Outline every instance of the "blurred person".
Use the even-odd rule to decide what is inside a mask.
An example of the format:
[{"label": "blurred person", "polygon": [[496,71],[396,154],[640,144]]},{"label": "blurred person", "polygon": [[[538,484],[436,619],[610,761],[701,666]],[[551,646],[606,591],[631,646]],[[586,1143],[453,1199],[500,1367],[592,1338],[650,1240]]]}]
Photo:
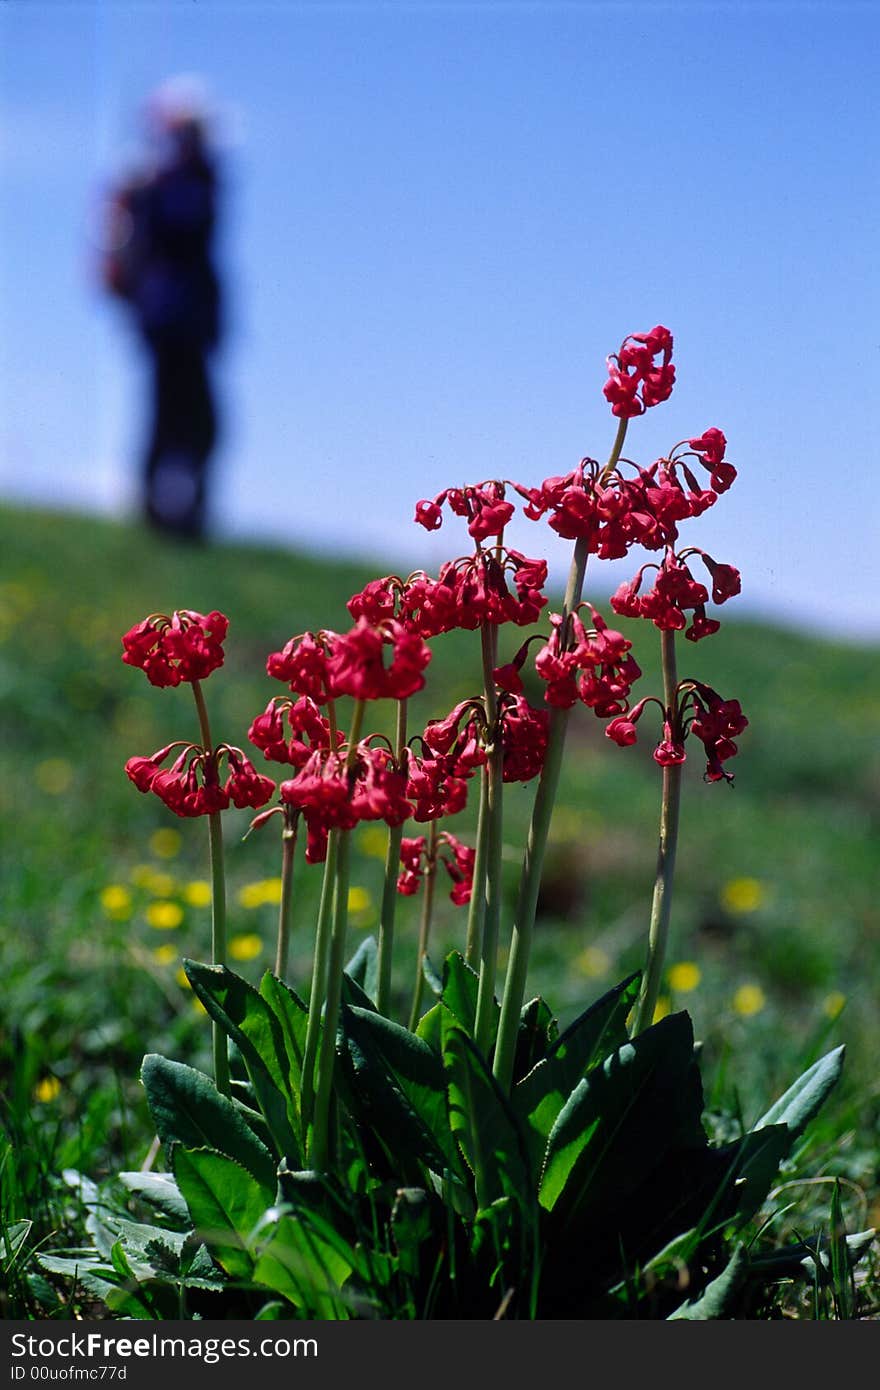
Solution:
[{"label": "blurred person", "polygon": [[221,338],[221,289],[212,251],[217,215],[218,181],[209,145],[207,106],[197,87],[177,79],[165,84],[149,99],[147,115],[157,154],[152,165],[120,183],[110,196],[103,279],[106,288],[128,306],[149,359],[151,404],[150,421],[141,464],[143,514],[150,525],[183,538],[198,539],[205,533],[208,469],[218,436],[217,416],[209,361]]}]

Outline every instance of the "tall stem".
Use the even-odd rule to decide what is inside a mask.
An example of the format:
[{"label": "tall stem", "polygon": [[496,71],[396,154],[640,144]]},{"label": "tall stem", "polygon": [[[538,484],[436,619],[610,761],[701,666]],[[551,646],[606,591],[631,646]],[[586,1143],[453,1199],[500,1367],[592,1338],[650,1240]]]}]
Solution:
[{"label": "tall stem", "polygon": [[[669,930],[678,835],[682,768],[681,764],[663,767],[663,779],[657,867],[653,895],[647,956],[632,1034],[640,1033],[652,1023],[660,988]],[[669,719],[674,720],[677,682],[674,631],[663,631],[661,635],[664,690],[664,701]]]},{"label": "tall stem", "polygon": [[332,926],[333,900],[339,832],[333,829],[329,834],[317,923],[306,1037],[304,1048],[301,1096],[301,1111],[304,1137],[312,1120],[314,1097],[314,1076],[320,1035],[321,1017],[325,999]]},{"label": "tall stem", "polygon": [[[554,707],[550,715],[546,756],[534,802],[521,873],[493,1069],[496,1079],[505,1091],[511,1086],[520,1013],[523,1003],[547,838],[558,786],[570,710]],[[589,550],[589,538],[581,538],[575,544],[563,605],[561,633],[566,637],[569,616],[581,600]],[[603,482],[618,464],[629,421],[621,418],[609,459],[601,476]]]},{"label": "tall stem", "polygon": [[312,1166],[319,1171],[326,1171],[329,1165],[329,1134],[336,1042],[345,954],[349,881],[350,844],[351,832],[343,829],[339,834],[337,857],[333,925],[327,983],[327,994],[317,1067],[314,1121],[311,1157]]},{"label": "tall stem", "polygon": [[290,935],[292,919],[294,858],[297,840],[298,818],[295,816],[288,820],[289,810],[285,808],[282,836],[282,860],[281,889],[275,969],[275,975],[284,980],[287,973]]},{"label": "tall stem", "polygon": [[[320,1171],[325,1171],[329,1165],[330,1147],[330,1116],[336,1053],[336,1037],[340,1007],[345,959],[349,891],[351,830],[340,829],[338,833],[334,895],[333,923],[328,964],[323,1027],[318,1051],[312,1141],[312,1164]],[[354,705],[349,733],[345,769],[349,775],[355,764],[365,711],[366,702],[360,698]]]},{"label": "tall stem", "polygon": [[[226,956],[226,892],[221,813],[215,810],[208,815],[209,844],[212,890],[212,930],[211,951],[212,965],[224,965]],[[226,1034],[217,1021],[212,1021],[212,1050],[215,1085],[222,1094],[229,1094],[231,1089]],[[203,748],[209,757],[213,754],[213,743],[208,715],[200,682],[194,679],[192,686],[198,717]]]},{"label": "tall stem", "polygon": [[485,910],[485,888],[488,821],[488,773],[485,767],[481,770],[480,785],[480,794],[476,834],[475,854],[471,896],[468,916],[465,957],[468,965],[475,971],[479,970],[482,948],[483,926]]},{"label": "tall stem", "polygon": [[493,671],[497,663],[497,625],[484,623],[481,630],[486,717],[491,741],[488,751],[486,789],[485,878],[485,907],[480,954],[480,967],[474,1038],[478,1047],[487,1057],[493,1043],[495,990],[502,884],[503,814],[503,747]]},{"label": "tall stem", "polygon": [[[377,993],[376,1003],[379,1013],[388,1016],[390,1004],[394,929],[397,900],[397,881],[400,870],[400,851],[404,828],[402,824],[389,828],[385,865],[385,871],[378,938]],[[395,755],[398,768],[405,772],[407,723],[407,701],[401,698],[398,702],[397,710]]]},{"label": "tall stem", "polygon": [[438,833],[436,821],[431,821],[429,827],[427,844],[421,916],[413,996],[408,1025],[410,1031],[415,1031],[419,1021],[424,982],[423,960],[427,951],[433,914],[437,866],[436,860]]}]

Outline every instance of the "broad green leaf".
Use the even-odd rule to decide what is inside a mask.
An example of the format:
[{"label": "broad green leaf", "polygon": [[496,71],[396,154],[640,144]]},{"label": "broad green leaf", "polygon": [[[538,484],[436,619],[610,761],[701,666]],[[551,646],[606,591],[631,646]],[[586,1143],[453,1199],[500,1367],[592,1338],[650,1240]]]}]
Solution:
[{"label": "broad green leaf", "polygon": [[550,1211],[558,1206],[563,1220],[596,1209],[606,1215],[615,1206],[623,1206],[669,1150],[705,1146],[706,1140],[701,1124],[702,1094],[699,1073],[693,1059],[693,1032],[690,1018],[685,1012],[669,1016],[626,1043],[580,1081],[560,1112],[549,1136],[539,1195],[540,1204]]},{"label": "broad green leaf", "polygon": [[125,1171],[118,1174],[119,1181],[130,1191],[154,1207],[166,1217],[177,1223],[184,1222],[188,1223],[188,1209],[172,1175],[167,1173],[132,1171]]},{"label": "broad green leaf", "polygon": [[687,1300],[666,1320],[712,1320],[732,1317],[735,1300],[744,1281],[748,1266],[748,1256],[743,1245],[737,1245],[730,1260],[721,1274],[709,1283],[700,1297],[693,1301]]},{"label": "broad green leaf", "polygon": [[194,1227],[218,1263],[233,1277],[249,1279],[253,1271],[253,1258],[248,1246],[255,1229],[274,1199],[274,1192],[257,1182],[243,1166],[221,1153],[207,1148],[191,1149],[175,1144],[171,1153],[174,1175],[187,1204]]},{"label": "broad green leaf", "polygon": [[158,1137],[167,1145],[177,1142],[188,1148],[214,1148],[239,1162],[263,1184],[273,1186],[276,1163],[272,1156],[253,1132],[232,1100],[220,1094],[207,1076],[193,1068],[155,1054],[148,1054],[142,1063],[141,1077]]},{"label": "broad green leaf", "polygon": [[443,993],[444,981],[443,977],[439,974],[429,956],[426,952],[422,957],[422,973],[429,987],[436,996],[440,997]]},{"label": "broad green leaf", "polygon": [[260,983],[259,992],[269,1005],[281,1027],[288,1066],[289,1088],[295,1102],[297,1116],[299,1121],[299,1098],[302,1086],[302,1068],[308,1019],[308,1007],[285,982],[267,970]]},{"label": "broad green leaf", "polygon": [[751,1131],[730,1147],[731,1166],[724,1185],[725,1191],[718,1203],[719,1214],[728,1219],[736,1218],[740,1223],[750,1219],[763,1204],[777,1175],[780,1164],[791,1151],[792,1136],[785,1125],[769,1125],[758,1131]]},{"label": "broad green leaf", "polygon": [[458,1168],[457,1152],[448,1127],[446,1112],[445,1077],[439,1055],[419,1037],[400,1025],[370,1010],[344,1007],[341,1016],[341,1027],[352,1069],[352,1086],[366,1104],[371,1125],[393,1152],[401,1149],[438,1171],[450,1166]]},{"label": "broad green leaf", "polygon": [[0,1258],[5,1269],[9,1271],[23,1248],[33,1225],[32,1221],[28,1219],[22,1219],[0,1228]]},{"label": "broad green leaf", "polygon": [[531,1159],[536,1170],[540,1167],[553,1126],[572,1091],[587,1071],[610,1053],[626,1044],[626,1019],[638,994],[641,973],[636,972],[611,989],[575,1020],[549,1047],[546,1057],[538,1062],[513,1088],[511,1100],[514,1111],[524,1126]]},{"label": "broad green leaf", "polygon": [[827,1097],[840,1078],[846,1048],[842,1045],[818,1060],[778,1099],[753,1127],[753,1131],[772,1125],[786,1125],[793,1140],[801,1134],[809,1122],[818,1112]]},{"label": "broad green leaf", "polygon": [[378,948],[376,938],[371,934],[363,939],[345,969],[345,974],[359,986],[371,1004],[374,1004],[378,986]]},{"label": "broad green leaf", "polygon": [[416,1028],[416,1035],[424,1041],[435,1051],[439,1054],[442,1046],[441,1033],[441,1021],[445,1007],[441,1001],[431,1007],[420,1019]]},{"label": "broad green leaf", "polygon": [[343,1244],[317,1222],[309,1218],[271,1213],[268,1240],[265,1223],[258,1233],[259,1249],[253,1271],[254,1281],[270,1291],[281,1295],[310,1318],[328,1320],[347,1320],[349,1313],[340,1292],[352,1272],[353,1260]]},{"label": "broad green leaf", "polygon": [[222,1026],[240,1051],[253,1086],[257,1100],[282,1155],[287,1156],[296,1167],[300,1164],[301,1152],[298,1095],[291,1089],[290,1070],[282,1027],[266,999],[244,980],[223,966],[211,966],[184,959],[183,966],[193,990],[211,1017]]},{"label": "broad green leaf", "polygon": [[375,1002],[365,991],[357,981],[344,972],[341,997],[344,1004],[365,1009],[372,1012],[377,1012]]},{"label": "broad green leaf", "polygon": [[443,1066],[446,1072],[449,1125],[475,1178],[478,1207],[486,1208],[499,1198],[511,1196],[521,1203],[531,1200],[531,1188],[522,1134],[508,1102],[469,1035],[449,1012],[442,1019]]},{"label": "broad green leaf", "polygon": [[[454,951],[449,953],[444,962],[443,974],[442,1001],[470,1036],[473,1036],[475,1022],[479,980],[479,976],[468,964],[459,952]],[[497,1029],[497,1017],[500,1011],[496,1003],[495,1008],[495,1027],[493,1027],[493,1037]]]}]

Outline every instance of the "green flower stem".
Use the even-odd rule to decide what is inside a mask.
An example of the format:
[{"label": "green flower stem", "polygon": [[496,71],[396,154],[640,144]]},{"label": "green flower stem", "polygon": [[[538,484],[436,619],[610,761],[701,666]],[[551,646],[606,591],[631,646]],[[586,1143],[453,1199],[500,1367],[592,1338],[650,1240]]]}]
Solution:
[{"label": "green flower stem", "polygon": [[[385,872],[378,938],[377,996],[376,1002],[379,1013],[388,1016],[390,1005],[392,961],[395,918],[398,894],[397,883],[400,871],[400,851],[404,828],[403,824],[389,828],[385,865]],[[397,766],[405,771],[407,722],[407,699],[400,699],[397,706],[396,743],[395,751]]]},{"label": "green flower stem", "polygon": [[[523,1003],[547,838],[558,787],[570,710],[554,707],[550,715],[546,755],[534,802],[521,873],[493,1067],[493,1072],[502,1089],[509,1090],[512,1080],[519,1021]],[[589,550],[588,540],[583,538],[576,541],[562,608],[564,641],[570,615],[581,600]],[[612,450],[602,476],[603,483],[616,466],[623,447],[628,421],[621,418]]]},{"label": "green flower stem", "polygon": [[[653,894],[647,957],[632,1035],[636,1035],[652,1024],[660,988],[669,930],[679,823],[682,766],[675,765],[663,767],[663,779],[657,869]],[[675,719],[677,680],[674,631],[663,631],[661,635],[664,688],[664,700],[671,719]]]},{"label": "green flower stem", "polygon": [[298,818],[294,813],[289,820],[289,809],[285,807],[282,843],[281,902],[280,900],[275,972],[279,978],[284,979],[287,973],[290,935],[292,920],[293,890],[293,872],[298,826]]},{"label": "green flower stem", "polygon": [[475,972],[479,970],[482,948],[483,927],[485,908],[485,890],[488,819],[488,774],[485,767],[481,769],[480,786],[480,795],[476,833],[474,868],[468,918],[465,956],[467,963]]},{"label": "green flower stem", "polygon": [[480,957],[479,981],[474,1034],[474,1041],[487,1057],[493,1044],[494,1004],[502,888],[503,810],[503,746],[498,717],[498,706],[493,672],[497,663],[497,624],[484,623],[481,628],[483,667],[487,725],[491,742],[488,749],[486,790],[485,875],[485,904]]},{"label": "green flower stem", "polygon": [[[326,995],[323,1026],[318,1050],[311,1154],[312,1165],[321,1172],[329,1167],[331,1106],[336,1053],[336,1036],[339,1016],[345,960],[349,891],[351,830],[339,830],[336,853],[333,922],[326,976]],[[350,774],[355,762],[367,703],[359,698],[354,706],[348,737],[346,771]]]},{"label": "green flower stem", "polygon": [[351,831],[339,831],[335,883],[333,925],[327,981],[327,996],[317,1064],[314,1122],[311,1156],[311,1166],[321,1172],[328,1171],[330,1156],[330,1116],[336,1053],[336,1038],[340,1007],[346,941]]},{"label": "green flower stem", "polygon": [[314,1100],[314,1075],[320,1035],[321,1016],[325,999],[331,936],[333,900],[339,832],[333,829],[329,835],[317,924],[306,1036],[304,1048],[301,1095],[301,1112],[304,1136],[311,1124]]},{"label": "green flower stem", "polygon": [[431,821],[429,828],[427,844],[421,919],[417,954],[414,990],[408,1025],[409,1029],[414,1032],[419,1021],[424,981],[423,961],[427,950],[432,920],[437,866],[436,857],[438,833],[436,821]]},{"label": "green flower stem", "polygon": [[[212,890],[212,933],[211,956],[213,965],[224,965],[226,956],[226,893],[221,813],[216,811],[208,815],[209,843]],[[230,1078],[226,1034],[215,1020],[212,1024],[212,1047],[215,1086],[223,1094],[230,1094]],[[200,682],[194,679],[192,686],[198,717],[203,748],[209,756],[213,751],[213,743],[207,711]]]}]

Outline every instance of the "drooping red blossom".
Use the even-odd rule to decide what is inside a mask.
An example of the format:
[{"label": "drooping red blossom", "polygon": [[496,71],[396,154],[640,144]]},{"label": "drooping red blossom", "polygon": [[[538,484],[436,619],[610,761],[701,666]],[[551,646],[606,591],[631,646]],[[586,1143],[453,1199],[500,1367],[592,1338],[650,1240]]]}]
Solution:
[{"label": "drooping red blossom", "polygon": [[689,448],[709,471],[711,484],[715,492],[720,494],[729,489],[737,475],[736,468],[724,459],[727,442],[726,438],[721,430],[713,427],[705,431],[702,436],[688,440]]},{"label": "drooping red blossom", "polygon": [[[422,673],[431,660],[431,652],[419,634],[397,619],[386,619],[374,626],[364,617],[360,617],[352,631],[335,637],[332,652],[327,661],[327,675],[334,694],[346,694],[358,699],[405,699],[424,687],[425,679]],[[391,662],[386,668],[385,659],[389,653]]]},{"label": "drooping red blossom", "polygon": [[546,753],[549,729],[549,717],[547,710],[533,708],[523,696],[502,695],[499,700],[499,709],[503,754],[503,767],[502,778],[505,783],[526,782],[539,775],[543,768]]},{"label": "drooping red blossom", "polygon": [[[302,767],[315,748],[331,748],[331,722],[322,716],[316,703],[305,695],[295,702],[286,697],[272,697],[263,714],[254,719],[248,732],[249,741],[262,751],[267,759]],[[337,730],[336,746],[344,742],[344,734]]]},{"label": "drooping red blossom", "polygon": [[459,813],[466,807],[468,794],[467,777],[457,773],[455,759],[447,755],[421,756],[411,753],[409,758],[406,794],[413,804],[412,818],[419,823],[426,823]]},{"label": "drooping red blossom", "polygon": [[683,741],[674,735],[670,720],[664,721],[662,737],[653,752],[653,758],[660,765],[665,767],[683,764],[686,760],[686,754]]},{"label": "drooping red blossom", "polygon": [[442,523],[442,507],[445,502],[454,513],[468,520],[468,533],[479,543],[491,537],[499,537],[515,511],[513,505],[505,500],[505,484],[497,480],[489,480],[476,485],[447,489],[438,494],[433,501],[423,500],[416,504],[415,521],[431,531],[438,529]]},{"label": "drooping red blossom", "polygon": [[123,662],[143,670],[152,684],[158,687],[176,686],[183,682],[200,681],[223,664],[224,656],[222,645],[228,630],[228,619],[216,610],[204,615],[192,610],[176,610],[171,616],[160,614],[148,617],[123,635]]},{"label": "drooping red blossom", "polygon": [[[472,893],[475,851],[448,832],[441,832],[437,838],[435,864],[442,863],[454,884],[449,898],[456,905],[467,905]],[[427,837],[421,836],[412,838],[404,838],[401,843],[400,860],[402,867],[397,883],[397,890],[401,895],[411,896],[418,892],[428,866]]]},{"label": "drooping red blossom", "polygon": [[226,746],[226,751],[229,774],[223,790],[237,808],[249,807],[257,809],[265,805],[274,793],[275,787],[274,780],[259,773],[251,762],[240,750]]},{"label": "drooping red blossom", "polygon": [[407,775],[398,769],[392,755],[384,748],[369,748],[362,744],[359,748],[352,791],[352,808],[360,821],[382,820],[391,827],[399,826],[413,814],[413,805],[407,798]]},{"label": "drooping red blossom", "polygon": [[291,638],[280,651],[269,655],[266,666],[267,672],[271,677],[288,683],[293,693],[308,697],[320,705],[324,704],[335,695],[328,672],[328,659],[333,649],[337,634],[327,631],[316,633],[308,632]]},{"label": "drooping red blossom", "polygon": [[705,776],[708,781],[733,781],[732,775],[721,765],[735,755],[739,749],[733,739],[749,725],[738,700],[724,700],[715,690],[701,682],[687,679],[678,683],[673,709],[665,709],[661,701],[652,696],[646,697],[630,710],[610,722],[605,731],[607,736],[621,746],[629,746],[637,741],[636,726],[648,704],[656,704],[663,714],[662,736],[653,752],[654,760],[662,766],[674,766],[686,762],[685,743],[692,734],[703,743],[707,761]]},{"label": "drooping red blossom", "polygon": [[[719,564],[703,552],[693,547],[677,555],[670,546],[661,565],[647,564],[642,566],[633,580],[622,583],[610,599],[612,609],[621,616],[649,618],[658,629],[670,631],[684,631],[688,640],[697,641],[717,631],[720,625],[717,620],[708,618],[704,608],[710,596],[704,584],[695,579],[686,561],[692,555],[699,555],[709,570],[713,581],[712,597],[718,603],[740,592],[740,576],[734,566]],[[657,570],[656,581],[651,589],[641,593],[644,576],[648,570]],[[690,627],[687,610],[693,610]]]},{"label": "drooping red blossom", "polygon": [[609,377],[602,391],[611,406],[613,415],[619,418],[630,418],[642,414],[645,409],[665,401],[671,395],[675,378],[675,368],[671,361],[673,342],[671,332],[659,324],[648,333],[631,335],[625,339],[619,352],[608,358]]},{"label": "drooping red blossom", "polygon": [[621,713],[632,686],[641,675],[641,669],[629,653],[632,645],[620,632],[610,628],[595,608],[587,603],[591,615],[593,627],[588,631],[577,612],[570,614],[567,627],[568,638],[563,637],[563,620],[560,614],[551,615],[552,634],[535,659],[536,673],[547,682],[544,701],[556,707],[569,708],[580,700],[602,718]]}]

